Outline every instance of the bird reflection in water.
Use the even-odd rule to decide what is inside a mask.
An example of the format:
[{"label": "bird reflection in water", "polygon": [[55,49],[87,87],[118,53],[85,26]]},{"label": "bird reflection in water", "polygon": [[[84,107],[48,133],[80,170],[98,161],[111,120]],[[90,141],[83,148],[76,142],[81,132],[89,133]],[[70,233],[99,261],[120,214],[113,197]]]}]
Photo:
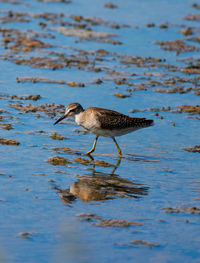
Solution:
[{"label": "bird reflection in water", "polygon": [[57,190],[62,201],[69,204],[78,198],[79,199],[84,202],[95,201],[107,200],[121,197],[122,198],[130,198],[137,199],[148,194],[149,187],[138,183],[135,183],[127,179],[119,177],[119,176],[112,173],[110,174],[108,173],[98,172],[93,168],[90,174],[81,176],[77,176],[77,181],[72,184],[68,189],[62,189],[56,186],[53,188]]}]

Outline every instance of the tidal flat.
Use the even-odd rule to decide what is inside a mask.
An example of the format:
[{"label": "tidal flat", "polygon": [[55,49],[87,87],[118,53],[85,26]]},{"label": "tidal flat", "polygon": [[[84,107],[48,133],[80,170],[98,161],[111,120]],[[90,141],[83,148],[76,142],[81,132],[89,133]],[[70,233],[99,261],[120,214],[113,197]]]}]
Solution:
[{"label": "tidal flat", "polygon": [[[46,263],[55,262],[82,263],[135,262],[139,263],[154,262],[188,262],[195,263],[200,262],[200,177],[200,142],[199,138],[200,106],[200,6],[196,1],[188,0],[166,1],[152,0],[148,1],[130,0],[102,1],[82,0],[0,0],[0,149],[0,262],[19,263]],[[123,154],[121,159],[111,139],[100,137],[94,154],[90,157],[82,155],[91,148],[95,136],[75,124],[73,120],[67,119],[54,127],[55,120],[61,117],[67,105],[77,101],[85,108],[94,106],[111,109],[133,117],[142,117],[155,120],[154,126],[117,138]]]}]

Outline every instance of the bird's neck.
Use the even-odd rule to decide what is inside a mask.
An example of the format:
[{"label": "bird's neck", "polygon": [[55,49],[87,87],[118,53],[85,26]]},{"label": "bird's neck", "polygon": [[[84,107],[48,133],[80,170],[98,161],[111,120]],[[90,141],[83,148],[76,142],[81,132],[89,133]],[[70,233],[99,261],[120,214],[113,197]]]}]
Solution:
[{"label": "bird's neck", "polygon": [[81,125],[84,120],[84,110],[75,115],[75,122],[79,125]]}]

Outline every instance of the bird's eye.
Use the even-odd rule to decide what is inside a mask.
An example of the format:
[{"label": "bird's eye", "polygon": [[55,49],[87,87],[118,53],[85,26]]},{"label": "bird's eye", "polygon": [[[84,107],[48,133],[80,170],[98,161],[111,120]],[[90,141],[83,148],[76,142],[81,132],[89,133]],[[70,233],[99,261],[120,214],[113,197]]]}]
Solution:
[{"label": "bird's eye", "polygon": [[75,112],[75,109],[71,109],[70,112]]}]

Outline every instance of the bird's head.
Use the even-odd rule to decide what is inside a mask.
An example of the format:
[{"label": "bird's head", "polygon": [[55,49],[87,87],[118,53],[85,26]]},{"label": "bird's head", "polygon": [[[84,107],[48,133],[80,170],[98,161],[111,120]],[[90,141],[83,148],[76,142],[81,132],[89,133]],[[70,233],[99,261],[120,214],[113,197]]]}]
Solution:
[{"label": "bird's head", "polygon": [[73,117],[83,111],[83,110],[82,106],[78,103],[71,103],[73,104],[69,104],[66,109],[65,112],[65,114],[58,119],[54,124],[54,125],[58,123],[62,120],[70,116]]}]

